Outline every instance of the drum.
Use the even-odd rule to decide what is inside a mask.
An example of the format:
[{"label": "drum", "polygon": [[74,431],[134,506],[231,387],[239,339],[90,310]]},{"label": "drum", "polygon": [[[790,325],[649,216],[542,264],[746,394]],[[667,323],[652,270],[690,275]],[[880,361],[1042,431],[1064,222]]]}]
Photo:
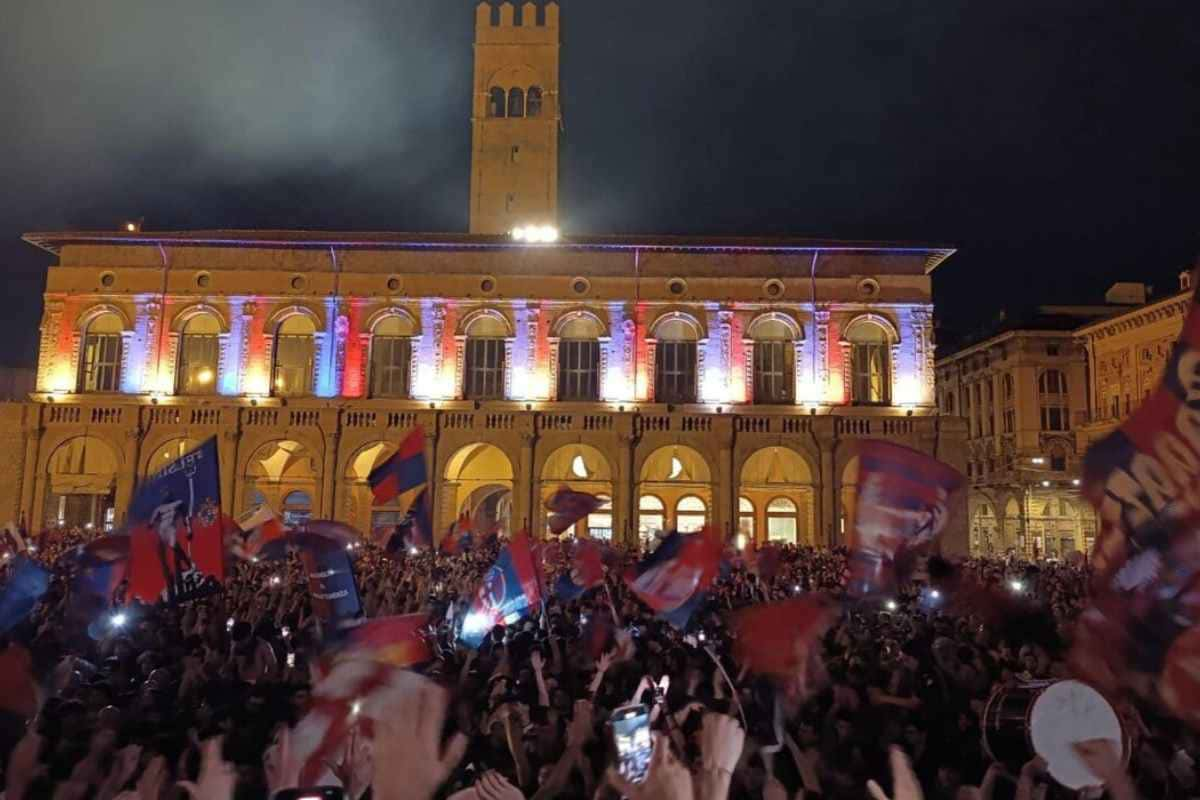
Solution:
[{"label": "drum", "polygon": [[1091,687],[1077,680],[1031,682],[999,690],[990,697],[981,722],[984,747],[991,758],[1015,771],[1038,754],[1047,762],[1049,775],[1066,788],[1075,789],[1098,785],[1102,782],[1074,754],[1072,743],[1093,739],[1108,739],[1116,744],[1127,762],[1131,749],[1117,713],[1101,694]]}]

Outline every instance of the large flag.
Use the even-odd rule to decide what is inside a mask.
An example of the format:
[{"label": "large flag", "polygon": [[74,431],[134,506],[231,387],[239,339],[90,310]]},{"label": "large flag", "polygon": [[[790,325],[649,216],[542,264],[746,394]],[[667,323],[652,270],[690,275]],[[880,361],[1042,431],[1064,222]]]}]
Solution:
[{"label": "large flag", "polygon": [[548,526],[551,532],[557,535],[561,534],[571,528],[581,519],[596,511],[602,504],[599,498],[590,494],[573,490],[564,485],[557,490],[546,502],[546,508],[550,513],[548,520]]},{"label": "large flag", "polygon": [[371,619],[351,631],[344,648],[338,655],[338,659],[351,658],[368,659],[400,667],[408,667],[431,660],[432,654],[427,638],[427,631],[430,625],[429,614],[414,614]]},{"label": "large flag", "polygon": [[772,676],[806,690],[809,662],[820,651],[815,645],[834,620],[835,608],[825,597],[807,596],[766,605],[759,605],[738,612],[734,615],[733,627],[736,632],[735,655],[739,662],[755,672]]},{"label": "large flag", "polygon": [[655,550],[644,558],[625,579],[633,592],[659,616],[681,630],[686,626],[693,612],[702,604],[706,591],[719,573],[721,552],[713,547],[708,537],[698,534],[682,534],[671,531]]},{"label": "large flag", "polygon": [[460,636],[463,642],[470,647],[478,647],[489,632],[498,624],[513,624],[527,614],[541,601],[530,541],[526,535],[518,534],[500,553],[495,563],[485,576],[464,619]]},{"label": "large flag", "polygon": [[1091,561],[1096,571],[1092,606],[1079,617],[1071,662],[1082,676],[1107,692],[1128,689],[1144,696],[1150,692],[1178,717],[1200,728],[1200,378],[1200,297],[1193,293],[1191,309],[1164,372],[1161,384],[1120,428],[1090,447],[1084,462],[1084,493],[1099,511],[1101,529]]},{"label": "large flag", "polygon": [[225,574],[224,518],[221,512],[220,479],[217,439],[213,437],[147,479],[135,493],[129,512],[131,536],[130,589],[132,595],[147,602],[157,601],[165,594],[178,600],[186,599],[202,588],[206,576],[221,582]]},{"label": "large flag", "polygon": [[0,594],[0,636],[20,623],[30,614],[41,598],[49,589],[50,573],[38,563],[23,556],[17,556],[13,561],[8,580]]},{"label": "large flag", "polygon": [[964,477],[957,470],[919,451],[884,441],[868,440],[860,443],[857,452],[859,459],[858,494],[850,546],[852,552],[849,591],[856,596],[891,590],[896,582],[896,564],[906,553],[935,540],[949,522],[952,496],[964,487]]},{"label": "large flag", "polygon": [[119,584],[125,579],[128,569],[130,546],[130,536],[115,534],[102,537],[80,546],[69,556],[59,561],[68,559],[73,562],[74,574],[71,584],[71,600],[69,614],[74,621],[86,625],[94,621],[102,611],[112,606]]},{"label": "large flag", "polygon": [[404,493],[423,486],[427,483],[428,477],[425,456],[425,439],[423,427],[417,426],[402,440],[396,453],[374,468],[368,476],[368,481],[372,491],[376,505],[384,505]]}]

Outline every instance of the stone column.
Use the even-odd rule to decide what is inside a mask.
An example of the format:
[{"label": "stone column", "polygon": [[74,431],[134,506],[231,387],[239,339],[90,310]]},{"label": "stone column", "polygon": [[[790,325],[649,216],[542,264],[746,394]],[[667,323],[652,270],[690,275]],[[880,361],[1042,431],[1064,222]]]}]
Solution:
[{"label": "stone column", "polygon": [[[531,427],[520,432],[520,455],[518,468],[514,476],[513,495],[513,512],[515,519],[511,522],[515,531],[525,527],[533,538],[542,538],[540,531],[536,530],[537,526],[536,511],[532,506],[533,489],[536,482],[533,473],[533,459],[536,436]],[[533,415],[528,415],[531,422]]]},{"label": "stone column", "polygon": [[28,532],[39,531],[43,522],[41,509],[35,510],[34,502],[35,494],[45,485],[45,475],[38,472],[38,459],[41,441],[45,431],[41,423],[39,412],[43,406],[30,404],[26,406],[28,417],[24,423],[29,426],[26,437],[26,446],[20,504],[20,512],[25,518]]},{"label": "stone column", "polygon": [[836,475],[834,455],[831,443],[824,443],[820,452],[821,470],[821,484],[818,488],[816,513],[817,527],[814,538],[818,544],[828,547],[838,543],[838,528],[839,510],[838,501],[840,476]]},{"label": "stone column", "polygon": [[118,523],[125,519],[140,472],[139,457],[139,445],[142,432],[138,422],[134,427],[125,431],[122,444],[122,454],[123,468],[119,470],[116,480],[114,499],[114,510],[115,518]]},{"label": "stone column", "polygon": [[634,470],[637,441],[633,431],[633,415],[620,415],[616,421],[618,426],[617,439],[619,446],[619,457],[617,471],[613,483],[614,542],[623,542],[628,545],[635,541],[637,536],[637,517],[638,499],[636,495],[636,477]]}]

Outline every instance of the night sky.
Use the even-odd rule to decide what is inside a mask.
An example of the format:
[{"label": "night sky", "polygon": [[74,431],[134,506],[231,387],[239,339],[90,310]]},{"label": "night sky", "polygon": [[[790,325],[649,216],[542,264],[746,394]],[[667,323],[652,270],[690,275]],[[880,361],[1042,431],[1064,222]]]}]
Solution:
[{"label": "night sky", "polygon": [[[935,274],[943,342],[1015,304],[1098,300],[1114,279],[1144,280],[1167,292],[1200,250],[1200,2],[1097,0],[721,0],[563,0],[563,144],[560,224],[569,233],[749,234],[922,241],[957,245],[961,251]],[[147,229],[246,228],[461,231],[467,227],[474,3],[466,0],[5,0],[0,39],[0,253],[10,300],[0,330],[3,364],[33,364],[47,256],[18,240],[23,231],[65,228],[116,229],[125,218],[145,216]]]}]

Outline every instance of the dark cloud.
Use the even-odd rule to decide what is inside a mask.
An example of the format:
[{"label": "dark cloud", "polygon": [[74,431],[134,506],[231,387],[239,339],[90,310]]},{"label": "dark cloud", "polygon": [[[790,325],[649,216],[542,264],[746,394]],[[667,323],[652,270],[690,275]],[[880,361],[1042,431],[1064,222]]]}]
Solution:
[{"label": "dark cloud", "polygon": [[[949,241],[963,248],[937,280],[942,315],[952,326],[971,322],[1008,301],[1089,299],[1118,277],[1166,280],[1197,251],[1194,191],[1200,171],[1200,8],[1192,1],[1151,0],[1134,10],[1119,0],[1012,0],[1008,2],[849,1],[563,0],[563,224],[569,229],[598,232],[753,233]],[[22,230],[67,226],[114,227],[124,216],[146,216],[149,227],[306,227],[459,230],[466,226],[473,7],[471,0],[204,0],[7,0],[0,32],[0,95],[5,145],[0,161],[0,250],[13,291],[36,292],[46,260],[15,239]],[[29,302],[4,325],[16,345],[3,359],[31,361],[38,310]]]}]

